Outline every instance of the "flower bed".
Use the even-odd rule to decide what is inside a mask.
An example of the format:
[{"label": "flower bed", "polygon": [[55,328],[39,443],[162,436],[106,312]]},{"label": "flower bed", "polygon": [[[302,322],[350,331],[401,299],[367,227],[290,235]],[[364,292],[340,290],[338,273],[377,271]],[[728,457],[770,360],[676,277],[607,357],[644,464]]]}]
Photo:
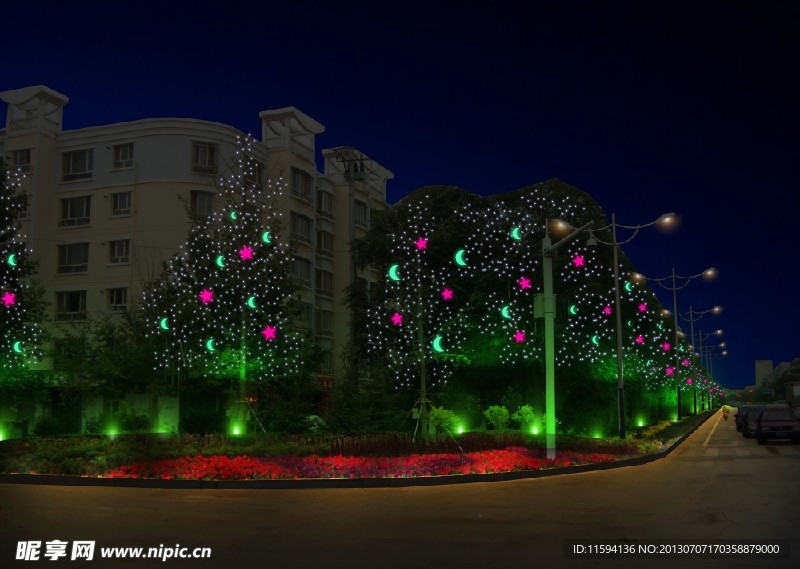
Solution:
[{"label": "flower bed", "polygon": [[556,460],[547,460],[544,451],[517,447],[508,447],[500,450],[490,450],[460,454],[415,454],[399,457],[309,456],[305,457],[283,456],[261,458],[246,456],[191,456],[175,459],[165,459],[148,462],[135,462],[109,471],[105,476],[109,478],[141,478],[203,480],[262,479],[379,478],[422,477],[463,474],[479,474],[542,469],[617,460],[615,455],[596,453],[558,452]]}]

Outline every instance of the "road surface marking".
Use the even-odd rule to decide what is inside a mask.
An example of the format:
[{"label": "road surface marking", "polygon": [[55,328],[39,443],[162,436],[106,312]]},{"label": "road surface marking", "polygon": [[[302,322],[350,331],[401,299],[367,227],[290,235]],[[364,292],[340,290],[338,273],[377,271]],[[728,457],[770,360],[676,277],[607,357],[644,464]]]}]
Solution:
[{"label": "road surface marking", "polygon": [[706,447],[707,446],[710,439],[717,427],[721,419],[721,416],[719,416],[711,431],[708,436],[704,442],[702,446]]}]

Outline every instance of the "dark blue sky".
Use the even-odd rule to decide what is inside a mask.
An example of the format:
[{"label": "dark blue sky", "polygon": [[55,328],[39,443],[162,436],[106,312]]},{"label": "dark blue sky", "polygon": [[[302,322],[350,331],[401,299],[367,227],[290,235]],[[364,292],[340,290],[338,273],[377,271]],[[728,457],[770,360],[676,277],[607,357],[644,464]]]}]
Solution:
[{"label": "dark blue sky", "polygon": [[[724,305],[722,317],[705,316],[699,328],[725,328],[730,357],[714,361],[717,378],[728,388],[754,383],[754,359],[789,360],[800,355],[797,246],[800,215],[798,184],[800,94],[798,68],[800,10],[797,2],[494,2],[479,8],[453,2],[403,2],[380,8],[365,2],[287,2],[279,7],[237,1],[129,3],[123,9],[104,2],[16,3],[3,7],[4,32],[0,40],[5,56],[0,91],[42,83],[70,97],[64,120],[66,129],[152,117],[193,117],[227,123],[259,137],[258,111],[293,105],[327,126],[318,146],[354,145],[395,173],[388,197],[391,203],[417,187],[432,184],[456,185],[483,194],[500,193],[556,177],[588,192],[623,224],[646,223],[671,210],[683,215],[680,231],[667,235],[645,230],[624,250],[643,273],[654,276],[697,273],[712,265],[721,271],[716,283],[692,282],[678,297],[680,311]],[[656,291],[664,304],[671,306],[671,292]]]}]

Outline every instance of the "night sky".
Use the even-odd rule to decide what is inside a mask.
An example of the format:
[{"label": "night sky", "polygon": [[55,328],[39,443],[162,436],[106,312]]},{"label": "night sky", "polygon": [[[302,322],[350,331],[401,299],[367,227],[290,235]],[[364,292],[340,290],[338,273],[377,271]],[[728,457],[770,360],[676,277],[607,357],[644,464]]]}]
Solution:
[{"label": "night sky", "polygon": [[[395,173],[387,194],[390,204],[420,186],[446,183],[488,196],[556,177],[589,193],[622,224],[644,224],[669,211],[681,214],[681,229],[668,235],[644,229],[624,250],[641,272],[654,277],[695,274],[713,265],[721,274],[713,284],[697,279],[678,294],[679,312],[724,306],[722,316],[705,316],[696,326],[708,332],[722,326],[730,355],[714,361],[715,376],[727,388],[754,384],[754,360],[788,361],[800,355],[797,297],[800,212],[798,186],[800,93],[798,75],[800,5],[796,2],[493,2],[482,8],[442,2],[394,2],[388,9],[357,2],[292,2],[255,8],[252,2],[174,2],[113,4],[78,2],[16,2],[3,6],[1,90],[44,84],[70,97],[63,124],[68,129],[154,117],[189,117],[227,123],[260,138],[259,111],[293,105],[326,126],[317,149],[351,144]],[[662,304],[672,307],[672,293],[655,287]]]}]

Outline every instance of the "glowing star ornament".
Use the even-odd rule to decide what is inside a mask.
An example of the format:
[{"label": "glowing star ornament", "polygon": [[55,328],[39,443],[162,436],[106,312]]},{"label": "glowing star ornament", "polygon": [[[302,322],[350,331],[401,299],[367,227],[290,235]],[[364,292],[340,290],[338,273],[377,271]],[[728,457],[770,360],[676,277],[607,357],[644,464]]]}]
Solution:
[{"label": "glowing star ornament", "polygon": [[1,299],[6,307],[16,304],[16,294],[7,290]]},{"label": "glowing star ornament", "polygon": [[671,344],[668,342],[664,342],[661,346],[664,351],[669,351],[671,347]]},{"label": "glowing star ornament", "polygon": [[453,299],[454,290],[447,288],[445,288],[441,293],[442,296],[444,301],[449,301]]},{"label": "glowing star ornament", "polygon": [[683,359],[685,360],[682,360],[681,364],[686,367],[690,365],[690,363],[688,359]]},{"label": "glowing star ornament", "polygon": [[525,332],[520,330],[517,330],[513,337],[514,337],[516,343],[523,343],[525,340]]},{"label": "glowing star ornament", "polygon": [[203,304],[207,304],[213,302],[214,298],[213,299],[214,294],[213,291],[204,288],[202,292],[198,296]]},{"label": "glowing star ornament", "polygon": [[531,288],[531,280],[523,276],[519,279],[518,283],[522,291],[523,290]]},{"label": "glowing star ornament", "polygon": [[242,261],[249,260],[253,260],[253,249],[245,245],[239,250],[239,254]]},{"label": "glowing star ornament", "polygon": [[667,367],[666,370],[666,375],[671,376],[674,374],[675,370],[673,367]]},{"label": "glowing star ornament", "polygon": [[391,318],[393,325],[398,326],[402,325],[403,321],[403,315],[397,312],[395,312]]},{"label": "glowing star ornament", "polygon": [[275,327],[267,325],[263,331],[261,332],[264,336],[266,341],[276,340],[277,329]]},{"label": "glowing star ornament", "polygon": [[423,250],[427,249],[427,245],[428,239],[420,237],[415,243],[417,247],[417,250]]},{"label": "glowing star ornament", "polygon": [[606,315],[611,315],[612,313],[612,308],[609,306],[605,306],[603,309],[603,314]]},{"label": "glowing star ornament", "polygon": [[692,385],[693,383],[693,382],[692,378],[688,378],[687,377],[686,382],[688,385]]},{"label": "glowing star ornament", "polygon": [[644,344],[644,340],[645,342],[643,335],[638,335],[635,340],[637,344]]},{"label": "glowing star ornament", "polygon": [[638,307],[639,312],[641,312],[643,313],[647,311],[647,304],[645,303],[640,303]]},{"label": "glowing star ornament", "polygon": [[576,255],[572,260],[573,263],[576,268],[579,267],[584,267],[585,265],[585,260],[584,256],[578,255]]}]

